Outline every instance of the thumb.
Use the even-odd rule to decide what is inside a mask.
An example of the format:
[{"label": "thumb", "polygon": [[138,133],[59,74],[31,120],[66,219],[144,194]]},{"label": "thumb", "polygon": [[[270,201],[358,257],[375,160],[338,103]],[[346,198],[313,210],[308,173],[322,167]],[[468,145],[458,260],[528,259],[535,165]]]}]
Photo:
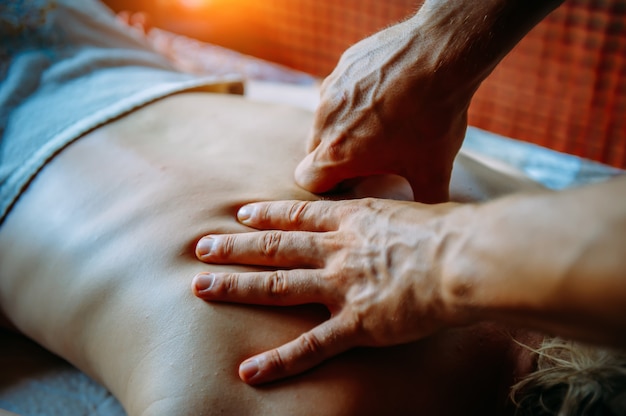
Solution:
[{"label": "thumb", "polygon": [[300,162],[295,171],[295,180],[298,185],[307,190],[314,193],[324,193],[332,190],[343,181],[356,175],[350,175],[345,163],[341,162],[340,163],[332,161],[327,157],[322,144],[309,154]]}]

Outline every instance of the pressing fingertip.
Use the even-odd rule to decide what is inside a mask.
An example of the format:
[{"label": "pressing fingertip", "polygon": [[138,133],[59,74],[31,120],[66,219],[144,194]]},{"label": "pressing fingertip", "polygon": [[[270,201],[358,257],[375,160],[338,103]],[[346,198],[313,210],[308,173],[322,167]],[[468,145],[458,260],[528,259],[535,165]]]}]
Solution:
[{"label": "pressing fingertip", "polygon": [[259,364],[257,359],[252,358],[243,362],[239,367],[239,376],[241,380],[248,384],[256,384],[255,381],[258,382],[259,368]]},{"label": "pressing fingertip", "polygon": [[321,170],[313,166],[312,159],[313,152],[311,153],[298,165],[295,171],[294,177],[297,184],[304,189],[316,193],[323,193],[333,188],[335,182],[329,180],[322,172]]},{"label": "pressing fingertip", "polygon": [[239,221],[244,224],[247,224],[251,222],[251,219],[254,213],[255,208],[253,204],[243,205],[238,211],[237,214],[238,221]]}]

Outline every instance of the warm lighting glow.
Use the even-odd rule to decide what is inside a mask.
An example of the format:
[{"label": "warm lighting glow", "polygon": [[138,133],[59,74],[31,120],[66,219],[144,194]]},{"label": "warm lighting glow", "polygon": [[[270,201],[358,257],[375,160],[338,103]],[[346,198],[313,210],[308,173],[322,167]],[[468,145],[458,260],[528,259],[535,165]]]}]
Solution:
[{"label": "warm lighting glow", "polygon": [[193,9],[200,9],[206,7],[212,3],[214,1],[210,0],[176,0],[180,5],[186,8]]},{"label": "warm lighting glow", "polygon": [[247,44],[256,40],[250,36],[249,24],[254,21],[258,21],[259,7],[267,0],[152,0],[154,21],[159,21],[157,27],[203,41],[216,43],[240,50]]}]

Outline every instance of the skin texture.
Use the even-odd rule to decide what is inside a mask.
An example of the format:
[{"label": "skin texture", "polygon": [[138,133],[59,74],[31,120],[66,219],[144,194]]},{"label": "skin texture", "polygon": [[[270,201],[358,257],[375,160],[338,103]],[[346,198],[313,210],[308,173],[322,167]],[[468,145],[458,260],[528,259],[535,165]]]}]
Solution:
[{"label": "skin texture", "polygon": [[497,64],[525,33],[562,1],[546,0],[487,0],[478,2],[466,0],[427,0],[413,17],[363,40],[346,50],[335,69],[322,85],[320,103],[308,144],[308,154],[296,169],[296,180],[304,188],[314,192],[326,192],[347,181],[374,174],[391,173],[405,177],[412,186],[416,201],[434,203],[447,201],[449,184],[453,161],[461,145],[467,125],[467,110],[474,92]]},{"label": "skin texture", "polygon": [[[357,415],[380,414],[503,415],[509,385],[532,368],[531,355],[512,340],[538,345],[535,336],[486,324],[440,332],[427,340],[386,349],[355,349],[291,380],[254,389],[238,380],[237,365],[245,358],[286,342],[327,319],[325,308],[310,306],[279,308],[207,303],[191,295],[189,280],[199,272],[255,271],[259,268],[235,266],[208,266],[194,259],[194,246],[201,235],[210,232],[241,232],[251,230],[236,221],[235,214],[242,204],[261,199],[318,199],[293,184],[292,172],[303,153],[300,145],[312,122],[312,114],[292,108],[250,103],[241,98],[198,93],[176,95],[154,103],[90,133],[60,153],[34,180],[0,229],[0,306],[17,329],[100,381],[116,395],[130,415],[296,414]],[[400,186],[391,190],[388,183],[374,195],[410,196]],[[472,163],[468,163],[467,183],[480,183],[489,177],[471,177]],[[521,180],[517,187],[529,186]]]}]

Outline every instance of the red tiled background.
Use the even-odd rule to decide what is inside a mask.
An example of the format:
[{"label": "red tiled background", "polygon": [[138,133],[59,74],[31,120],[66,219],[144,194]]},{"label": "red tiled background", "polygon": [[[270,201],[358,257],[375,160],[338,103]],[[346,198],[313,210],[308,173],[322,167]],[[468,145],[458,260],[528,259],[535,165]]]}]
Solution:
[{"label": "red tiled background", "polygon": [[616,0],[599,1],[569,0],[537,26],[503,61],[483,84],[475,97],[471,108],[470,123],[494,132],[536,143],[555,149],[620,167],[626,167],[626,2]]},{"label": "red tiled background", "polygon": [[[507,136],[517,138],[626,169],[626,2],[622,0],[566,0],[564,4],[533,29],[503,61],[477,92],[470,109],[470,124]],[[344,50],[359,39],[415,12],[421,2],[412,0],[210,0],[203,13],[191,14],[171,26],[172,30],[187,31],[196,37],[320,76],[325,76],[331,71]],[[157,0],[162,3],[175,0]]]}]

